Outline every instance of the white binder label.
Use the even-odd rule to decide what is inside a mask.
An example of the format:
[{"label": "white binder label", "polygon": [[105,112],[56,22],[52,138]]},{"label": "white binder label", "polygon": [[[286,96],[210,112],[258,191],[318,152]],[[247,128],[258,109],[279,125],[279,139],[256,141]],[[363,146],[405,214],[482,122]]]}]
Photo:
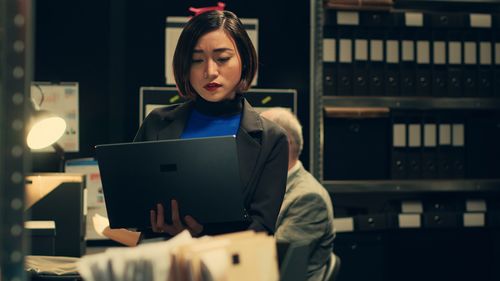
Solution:
[{"label": "white binder label", "polygon": [[408,12],[406,13],[405,14],[405,25],[407,26],[422,27],[423,25],[423,14],[421,13],[416,13]]},{"label": "white binder label", "polygon": [[337,24],[340,25],[359,25],[359,13],[357,12],[348,12],[338,11],[337,14]]},{"label": "white binder label", "polygon": [[461,47],[461,43],[456,41],[451,41],[448,46],[449,48],[448,52],[449,54],[449,63],[452,64],[460,64],[462,63],[461,56],[462,51]]},{"label": "white binder label", "polygon": [[451,145],[451,128],[450,124],[440,124],[439,127],[439,145]]},{"label": "white binder label", "polygon": [[361,61],[365,61],[368,60],[368,41],[363,39],[356,39],[355,42],[355,60]]},{"label": "white binder label", "polygon": [[381,40],[371,40],[370,43],[370,57],[371,61],[379,61],[379,62],[383,61],[383,41]]},{"label": "white binder label", "polygon": [[487,14],[470,14],[470,25],[471,27],[482,28],[491,28],[492,24],[492,20],[491,15]]},{"label": "white binder label", "polygon": [[437,143],[436,131],[437,129],[436,124],[425,124],[424,127],[424,147],[436,147]]},{"label": "white binder label", "polygon": [[420,64],[429,64],[430,62],[430,45],[429,41],[417,41],[417,63]]},{"label": "white binder label", "polygon": [[393,146],[396,147],[406,147],[406,124],[394,124],[393,127]]},{"label": "white binder label", "polygon": [[452,145],[458,147],[464,146],[464,124],[453,124],[452,127]]},{"label": "white binder label", "polygon": [[476,53],[477,55],[477,50],[476,43],[474,42],[464,42],[464,63],[467,64],[477,64]]},{"label": "white binder label", "polygon": [[421,125],[419,124],[409,124],[409,147],[420,147],[421,145]]},{"label": "white binder label", "polygon": [[388,40],[386,43],[386,53],[387,63],[399,63],[399,46],[398,41],[394,40]]},{"label": "white binder label", "polygon": [[414,41],[408,40],[403,40],[402,43],[402,60],[405,61],[414,61]]},{"label": "white binder label", "polygon": [[340,62],[345,63],[351,63],[352,61],[352,40],[348,39],[340,39],[340,45],[339,56]]},{"label": "white binder label", "polygon": [[436,41],[434,42],[433,43],[433,56],[434,64],[438,64],[442,65],[446,64],[446,46],[444,41]]},{"label": "white binder label", "polygon": [[336,41],[337,40],[328,38],[323,40],[323,61],[326,62],[335,62],[336,60]]},{"label": "white binder label", "polygon": [[492,63],[492,47],[490,42],[480,42],[480,64],[483,65],[491,65]]}]

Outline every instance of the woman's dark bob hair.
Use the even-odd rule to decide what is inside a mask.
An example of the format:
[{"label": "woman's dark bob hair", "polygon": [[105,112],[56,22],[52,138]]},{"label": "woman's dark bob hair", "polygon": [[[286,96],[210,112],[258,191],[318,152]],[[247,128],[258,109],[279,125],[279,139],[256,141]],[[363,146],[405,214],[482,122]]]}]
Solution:
[{"label": "woman's dark bob hair", "polygon": [[239,18],[233,13],[229,11],[209,11],[196,16],[191,19],[184,28],[181,34],[175,50],[173,61],[173,70],[176,83],[179,91],[181,95],[189,99],[196,99],[197,94],[191,85],[189,80],[193,50],[200,37],[214,30],[222,29],[235,43],[242,62],[242,71],[240,83],[237,87],[236,92],[241,93],[248,90],[257,70],[258,64],[256,52],[252,43]]}]

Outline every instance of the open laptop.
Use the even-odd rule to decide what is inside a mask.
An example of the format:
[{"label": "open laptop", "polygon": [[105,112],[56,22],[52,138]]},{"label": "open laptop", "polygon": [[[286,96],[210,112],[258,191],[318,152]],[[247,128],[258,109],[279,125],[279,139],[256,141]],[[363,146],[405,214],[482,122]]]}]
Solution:
[{"label": "open laptop", "polygon": [[155,209],[156,203],[162,203],[165,211],[165,219],[167,223],[171,223],[171,199],[177,199],[181,216],[190,215],[202,224],[210,224],[247,221],[248,216],[244,207],[242,187],[239,172],[236,141],[235,136],[201,138],[97,145],[96,152],[102,183],[108,217],[111,228],[150,229],[150,210]]}]

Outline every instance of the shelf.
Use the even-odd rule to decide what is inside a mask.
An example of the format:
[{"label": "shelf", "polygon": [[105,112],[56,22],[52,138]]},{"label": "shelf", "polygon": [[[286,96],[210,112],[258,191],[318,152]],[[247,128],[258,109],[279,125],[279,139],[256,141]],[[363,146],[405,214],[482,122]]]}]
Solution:
[{"label": "shelf", "polygon": [[491,191],[495,191],[500,192],[500,179],[485,180],[479,179],[475,180],[471,179],[457,180],[374,180],[336,181],[323,181],[323,185],[330,193],[344,193],[377,192],[469,192],[474,191],[478,192]]},{"label": "shelf", "polygon": [[500,98],[447,98],[417,97],[367,97],[337,96],[323,96],[323,105],[326,107],[385,107],[395,109],[500,109]]}]

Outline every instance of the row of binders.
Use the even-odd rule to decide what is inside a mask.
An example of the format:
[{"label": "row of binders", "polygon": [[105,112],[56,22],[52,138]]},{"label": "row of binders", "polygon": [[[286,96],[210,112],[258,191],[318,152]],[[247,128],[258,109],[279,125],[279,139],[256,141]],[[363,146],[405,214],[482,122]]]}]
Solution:
[{"label": "row of binders", "polygon": [[324,94],[346,96],[443,96],[486,97],[500,96],[500,15],[478,14],[438,14],[371,12],[345,12],[337,11],[335,16],[327,17],[327,22],[324,28],[323,51],[324,81]]},{"label": "row of binders", "polygon": [[487,208],[487,204],[486,200],[480,199],[467,199],[461,211],[455,208],[443,208],[440,204],[438,210],[433,207],[428,208],[426,202],[419,200],[402,201],[399,212],[392,212],[365,214],[353,216],[340,216],[335,219],[336,232],[370,231],[375,230],[400,229],[410,229],[427,228],[432,229],[455,228],[481,228],[483,227],[496,228],[500,227],[500,210],[493,208]]},{"label": "row of binders", "polygon": [[391,163],[391,179],[453,179],[465,177],[465,120],[458,118],[443,118],[443,115],[439,116],[429,114],[424,116],[420,115],[413,116],[405,114],[392,113],[392,140]]},{"label": "row of binders", "polygon": [[393,110],[383,116],[357,118],[331,115],[329,109],[324,120],[323,172],[325,180],[375,180],[398,179],[498,179],[500,175],[500,117],[497,111],[453,110]]}]

